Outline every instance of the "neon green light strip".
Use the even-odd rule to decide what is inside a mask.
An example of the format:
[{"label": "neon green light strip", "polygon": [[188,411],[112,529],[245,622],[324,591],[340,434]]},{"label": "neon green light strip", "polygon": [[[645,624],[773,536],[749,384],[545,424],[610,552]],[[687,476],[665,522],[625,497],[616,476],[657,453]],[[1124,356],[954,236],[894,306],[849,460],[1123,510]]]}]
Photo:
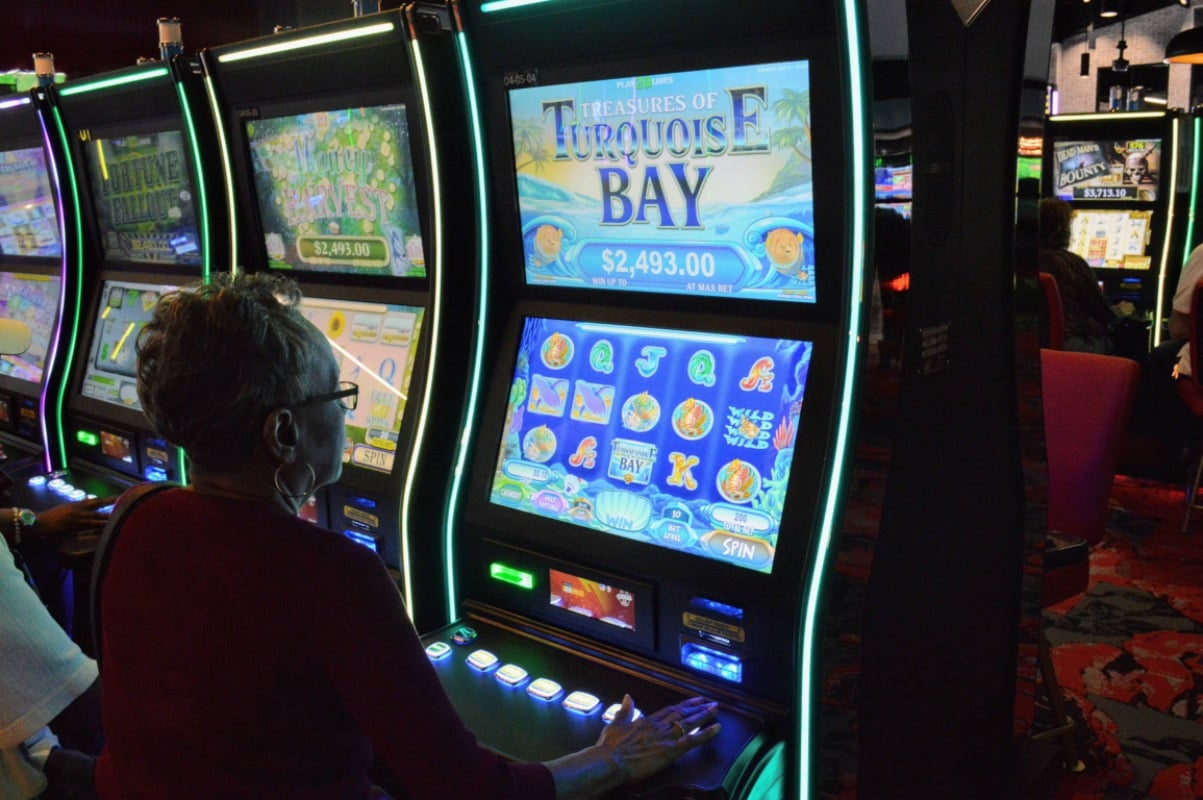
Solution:
[{"label": "neon green light strip", "polygon": [[221,154],[222,169],[226,193],[228,234],[230,243],[229,256],[229,267],[232,274],[239,273],[237,238],[238,225],[236,215],[236,200],[234,190],[234,180],[232,172],[232,163],[224,126],[221,106],[216,94],[216,89],[210,76],[206,75],[204,81]]},{"label": "neon green light strip", "polygon": [[1121,121],[1139,119],[1163,118],[1167,113],[1163,111],[1149,111],[1145,112],[1114,112],[1094,114],[1076,114],[1056,115],[1049,117],[1051,121],[1065,122],[1080,121]]},{"label": "neon green light strip", "polygon": [[167,77],[169,72],[166,66],[151,68],[144,72],[85,82],[66,85],[58,89],[59,95],[68,96],[87,93],[129,84]]},{"label": "neon green light strip", "polygon": [[1188,221],[1183,250],[1184,259],[1194,247],[1194,230],[1198,199],[1199,178],[1201,151],[1201,120],[1198,116],[1193,118],[1193,132],[1191,165],[1192,163],[1190,198],[1187,217]]},{"label": "neon green light strip", "polygon": [[[66,184],[70,190],[72,198],[72,215],[74,219],[75,258],[76,277],[71,283],[74,288],[74,299],[71,305],[73,317],[67,327],[68,320],[64,318],[65,327],[63,333],[68,347],[63,368],[69,371],[75,362],[75,349],[80,337],[80,319],[84,263],[82,239],[83,226],[80,205],[79,189],[69,139],[59,110],[56,105],[53,109],[54,118],[66,164]],[[57,450],[59,458],[58,469],[65,469],[68,461],[63,422],[69,380],[60,381],[54,412],[54,441],[47,443],[51,450]],[[63,286],[64,306],[68,288]]]},{"label": "neon green light strip", "polygon": [[177,83],[177,92],[189,138],[197,187],[201,244],[202,242],[202,282],[208,283],[211,271],[211,251],[208,194],[204,166],[197,142],[197,132],[190,104],[182,83]]},{"label": "neon green light strip", "polygon": [[480,9],[482,13],[489,13],[545,3],[554,1],[552,0],[493,0],[482,4]]},{"label": "neon green light strip", "polygon": [[480,268],[476,328],[465,413],[445,514],[444,549],[444,561],[447,620],[458,619],[458,595],[455,551],[457,519],[455,514],[465,478],[470,439],[479,411],[488,307],[489,271],[487,260],[490,249],[488,224],[489,214],[486,176],[483,163],[483,135],[473,67],[465,35],[457,32],[455,39],[464,81],[464,94],[468,104],[468,121],[471,131],[471,162],[476,178],[477,207],[475,221],[479,235],[476,263]]},{"label": "neon green light strip", "polygon": [[430,318],[426,327],[430,334],[426,386],[422,397],[413,446],[410,456],[399,509],[403,590],[408,611],[412,618],[415,614],[412,575],[414,567],[410,554],[410,531],[408,511],[411,507],[411,501],[426,430],[432,398],[430,388],[435,382],[436,368],[439,364],[439,356],[443,293],[444,246],[443,237],[443,205],[440,193],[441,182],[437,144],[438,136],[431,113],[431,100],[421,48],[415,38],[410,43],[427,134],[428,158],[431,169],[431,183],[433,194],[432,212],[433,266],[431,297],[429,305]]},{"label": "neon green light strip", "polygon": [[219,62],[232,62],[252,59],[260,57],[361,38],[372,36],[393,31],[396,25],[391,22],[381,22],[358,29],[340,31],[295,39],[221,54],[217,57]]},{"label": "neon green light strip", "polygon": [[1171,140],[1170,157],[1171,169],[1166,216],[1165,234],[1163,238],[1160,267],[1158,273],[1157,291],[1153,330],[1153,347],[1159,346],[1161,340],[1161,328],[1160,319],[1164,303],[1169,256],[1172,243],[1172,222],[1175,217],[1175,211],[1178,180],[1179,144],[1179,119],[1175,116],[1171,122]]},{"label": "neon green light strip", "polygon": [[865,247],[867,207],[866,190],[869,150],[866,122],[866,98],[862,91],[866,80],[863,70],[865,61],[856,0],[844,0],[842,15],[845,57],[848,65],[847,83],[850,133],[847,143],[850,156],[852,192],[849,261],[849,303],[844,373],[831,470],[805,600],[799,659],[799,711],[796,722],[799,760],[797,796],[800,800],[808,797],[817,775],[812,758],[817,749],[814,741],[817,685],[819,615],[823,583],[832,553],[833,538],[848,453],[851,419],[854,407],[859,357],[859,339],[864,291]]}]

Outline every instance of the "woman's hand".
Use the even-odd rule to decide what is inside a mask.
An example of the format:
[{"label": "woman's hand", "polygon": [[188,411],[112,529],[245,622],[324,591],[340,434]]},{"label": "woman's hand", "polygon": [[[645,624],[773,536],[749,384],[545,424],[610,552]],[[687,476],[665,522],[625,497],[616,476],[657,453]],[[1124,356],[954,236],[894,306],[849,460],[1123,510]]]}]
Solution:
[{"label": "woman's hand", "polygon": [[555,782],[557,800],[579,800],[596,797],[616,787],[643,780],[662,770],[690,750],[711,740],[719,733],[720,725],[714,721],[717,704],[697,697],[664,708],[648,716],[633,721],[634,703],[630,696],[626,694],[613,722],[605,728],[594,746],[547,763]]},{"label": "woman's hand", "polygon": [[61,504],[37,513],[37,520],[32,531],[35,535],[46,536],[59,536],[76,533],[98,532],[108,520],[108,513],[99,511],[103,507],[110,505],[115,501],[115,497],[89,499]]},{"label": "woman's hand", "polygon": [[664,708],[650,715],[633,721],[634,705],[630,695],[625,695],[614,721],[603,730],[596,745],[618,762],[624,783],[635,783],[659,772],[688,751],[714,738],[720,730],[720,725],[714,721],[718,705],[698,696]]}]

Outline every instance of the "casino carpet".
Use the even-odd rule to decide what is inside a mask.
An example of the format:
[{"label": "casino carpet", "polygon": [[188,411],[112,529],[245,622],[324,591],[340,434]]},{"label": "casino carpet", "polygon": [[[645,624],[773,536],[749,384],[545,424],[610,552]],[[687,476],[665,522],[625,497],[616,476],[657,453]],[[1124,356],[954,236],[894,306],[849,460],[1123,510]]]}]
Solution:
[{"label": "casino carpet", "polygon": [[1106,536],[1092,551],[1090,584],[1088,592],[1044,612],[1056,672],[1079,720],[1078,741],[1087,769],[1060,779],[1055,800],[1184,800],[1203,797],[1203,512],[1194,512],[1188,533],[1179,533],[1184,508],[1181,489],[1152,481],[1119,476],[1114,484]]}]

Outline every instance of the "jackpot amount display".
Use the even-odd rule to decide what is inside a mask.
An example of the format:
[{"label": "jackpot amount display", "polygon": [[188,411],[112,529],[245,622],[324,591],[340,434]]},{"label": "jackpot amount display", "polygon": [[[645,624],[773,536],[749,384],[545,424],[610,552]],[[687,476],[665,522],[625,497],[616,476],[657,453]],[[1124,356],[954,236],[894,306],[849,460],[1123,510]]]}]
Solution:
[{"label": "jackpot amount display", "polygon": [[813,346],[811,342],[535,318],[527,318],[519,345],[491,493],[491,502],[527,513],[767,573],[772,569]]}]

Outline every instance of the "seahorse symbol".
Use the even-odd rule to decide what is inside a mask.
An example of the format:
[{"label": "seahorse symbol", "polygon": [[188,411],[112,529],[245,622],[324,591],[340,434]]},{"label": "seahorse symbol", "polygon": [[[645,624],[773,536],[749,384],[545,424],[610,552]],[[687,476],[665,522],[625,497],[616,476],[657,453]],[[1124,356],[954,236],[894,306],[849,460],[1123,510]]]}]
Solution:
[{"label": "seahorse symbol", "polygon": [[572,467],[581,467],[582,465],[587,469],[592,469],[595,464],[597,439],[592,436],[588,436],[581,440],[575,453],[567,459]]},{"label": "seahorse symbol", "polygon": [[763,393],[771,392],[775,375],[773,371],[775,365],[772,357],[760,357],[754,364],[746,377],[740,380],[739,387],[745,391],[751,391],[756,390]]}]

